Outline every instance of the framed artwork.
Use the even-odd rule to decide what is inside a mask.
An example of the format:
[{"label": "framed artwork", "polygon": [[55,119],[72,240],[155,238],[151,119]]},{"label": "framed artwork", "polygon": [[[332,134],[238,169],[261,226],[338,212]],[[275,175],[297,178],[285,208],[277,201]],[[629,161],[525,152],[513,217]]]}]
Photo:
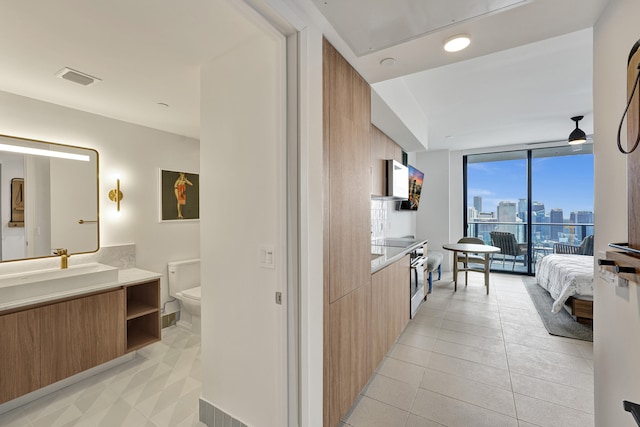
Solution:
[{"label": "framed artwork", "polygon": [[160,184],[160,222],[198,220],[199,218],[199,176],[198,174],[181,171],[173,171],[161,169],[159,178]]}]

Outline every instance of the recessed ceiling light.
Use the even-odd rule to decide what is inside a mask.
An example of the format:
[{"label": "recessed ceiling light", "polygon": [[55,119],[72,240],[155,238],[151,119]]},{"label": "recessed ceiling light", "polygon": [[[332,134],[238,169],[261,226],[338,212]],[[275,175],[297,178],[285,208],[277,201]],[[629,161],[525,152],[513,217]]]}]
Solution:
[{"label": "recessed ceiling light", "polygon": [[387,57],[389,58],[385,58],[380,61],[380,65],[387,67],[389,67],[395,65],[396,61],[396,59],[391,57]]},{"label": "recessed ceiling light", "polygon": [[457,52],[462,50],[469,46],[471,40],[469,35],[461,34],[449,38],[445,41],[444,50],[448,52]]}]

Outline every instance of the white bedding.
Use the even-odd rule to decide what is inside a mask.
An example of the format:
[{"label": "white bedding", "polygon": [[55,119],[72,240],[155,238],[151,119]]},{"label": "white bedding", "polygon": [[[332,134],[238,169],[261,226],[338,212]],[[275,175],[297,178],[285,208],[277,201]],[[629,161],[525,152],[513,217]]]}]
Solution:
[{"label": "white bedding", "polygon": [[536,277],[538,284],[547,290],[555,301],[552,308],[552,312],[557,313],[561,310],[566,300],[572,295],[593,296],[594,285],[593,287],[594,272],[593,256],[558,254],[551,254],[542,258],[536,266]]}]

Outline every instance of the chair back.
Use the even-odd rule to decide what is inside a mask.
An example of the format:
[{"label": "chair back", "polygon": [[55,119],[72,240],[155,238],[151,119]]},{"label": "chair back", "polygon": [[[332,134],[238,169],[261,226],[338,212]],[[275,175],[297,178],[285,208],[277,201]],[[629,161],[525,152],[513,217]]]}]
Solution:
[{"label": "chair back", "polygon": [[484,246],[485,242],[481,239],[476,237],[466,237],[466,236],[460,239],[459,239],[457,243],[463,244],[461,243],[474,244],[483,244]]},{"label": "chair back", "polygon": [[590,236],[585,237],[580,244],[580,254],[582,255],[586,255],[593,256],[594,250],[594,236],[592,235],[588,235]]},{"label": "chair back", "polygon": [[490,233],[492,245],[500,248],[502,254],[514,256],[518,256],[522,254],[520,247],[518,244],[514,234],[509,232],[504,232],[494,231]]}]

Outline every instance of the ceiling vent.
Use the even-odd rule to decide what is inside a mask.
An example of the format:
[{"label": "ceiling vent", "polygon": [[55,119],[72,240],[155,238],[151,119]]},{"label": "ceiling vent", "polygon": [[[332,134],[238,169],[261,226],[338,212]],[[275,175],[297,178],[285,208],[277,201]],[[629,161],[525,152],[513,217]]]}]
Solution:
[{"label": "ceiling vent", "polygon": [[66,67],[56,73],[56,76],[61,78],[84,86],[88,86],[97,82],[101,82],[101,79],[94,77],[82,72]]}]

